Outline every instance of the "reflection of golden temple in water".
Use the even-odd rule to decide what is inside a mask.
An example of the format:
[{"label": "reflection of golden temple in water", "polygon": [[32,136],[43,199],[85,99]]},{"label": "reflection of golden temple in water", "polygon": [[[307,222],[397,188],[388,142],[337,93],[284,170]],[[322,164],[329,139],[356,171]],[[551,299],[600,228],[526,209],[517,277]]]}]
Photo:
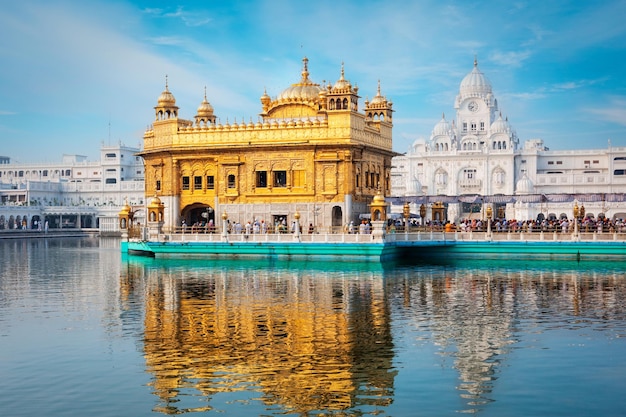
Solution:
[{"label": "reflection of golden temple in water", "polygon": [[[205,270],[196,275],[192,272],[153,270],[147,275],[145,326],[145,356],[148,367],[154,375],[153,389],[165,405],[158,410],[168,413],[201,410],[197,408],[181,410],[176,406],[182,389],[195,389],[208,399],[203,409],[210,409],[210,399],[216,394],[250,389],[262,393],[260,398],[266,405],[279,407],[290,412],[305,413],[314,410],[343,410],[359,405],[385,406],[391,397],[395,372],[391,362],[393,357],[388,318],[380,276],[369,279],[364,276],[356,280],[339,280],[296,271],[276,279],[272,270],[240,271]],[[355,317],[350,314],[353,308],[360,313]]]},{"label": "reflection of golden temple in water", "polygon": [[[219,394],[246,390],[257,394],[270,410],[303,414],[320,410],[328,412],[352,409],[370,405],[393,412],[396,370],[393,363],[398,347],[392,340],[392,323],[406,319],[430,335],[428,339],[438,347],[439,358],[432,358],[458,373],[458,385],[449,388],[459,393],[463,401],[460,412],[478,412],[492,401],[490,394],[513,345],[518,342],[521,322],[544,322],[560,316],[555,322],[563,323],[563,316],[602,321],[622,314],[620,298],[626,296],[626,285],[620,271],[597,273],[593,268],[552,271],[513,269],[501,266],[490,268],[411,268],[382,271],[327,271],[303,268],[274,269],[270,267],[196,269],[165,263],[160,267],[130,266],[123,281],[122,297],[131,297],[140,281],[145,299],[145,356],[149,371],[154,375],[153,386],[161,401],[158,411],[173,413],[211,409],[211,399]],[[202,407],[183,408],[185,389],[199,392],[206,399]]]}]

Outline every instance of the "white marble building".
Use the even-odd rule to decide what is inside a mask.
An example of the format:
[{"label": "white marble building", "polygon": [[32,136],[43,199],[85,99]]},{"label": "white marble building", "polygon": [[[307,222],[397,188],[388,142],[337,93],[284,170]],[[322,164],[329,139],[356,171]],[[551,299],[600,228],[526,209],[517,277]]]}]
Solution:
[{"label": "white marble building", "polygon": [[[454,102],[455,115],[449,121],[445,116],[435,125],[428,140],[417,139],[405,154],[394,158],[391,173],[391,190],[392,212],[401,213],[403,204],[409,201],[412,213],[419,213],[422,203],[426,209],[426,219],[431,220],[450,221],[456,223],[467,218],[484,218],[486,206],[492,206],[494,217],[525,220],[549,218],[573,217],[573,204],[584,205],[588,217],[626,218],[626,206],[624,195],[626,191],[626,147],[615,148],[609,144],[606,149],[550,151],[541,139],[526,140],[521,147],[515,131],[506,117],[501,114],[489,80],[479,69],[475,60],[473,69],[461,81],[459,92]],[[445,208],[433,211],[433,205]]]},{"label": "white marble building", "polygon": [[48,220],[50,228],[95,228],[104,233],[115,233],[118,229],[118,213],[126,201],[137,211],[137,220],[141,222],[145,215],[143,210],[145,194],[143,158],[135,155],[140,149],[119,144],[101,147],[101,160],[89,162],[85,156],[77,155],[63,155],[61,162],[23,163],[12,163],[9,158],[0,158],[0,229],[11,229],[24,227],[33,229]]}]

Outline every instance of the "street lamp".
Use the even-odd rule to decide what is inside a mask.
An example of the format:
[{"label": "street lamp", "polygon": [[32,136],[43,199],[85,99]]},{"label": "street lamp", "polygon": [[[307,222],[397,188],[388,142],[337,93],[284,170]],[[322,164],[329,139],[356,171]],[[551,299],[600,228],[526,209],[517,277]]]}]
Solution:
[{"label": "street lamp", "polygon": [[419,209],[421,220],[422,225],[423,227],[425,223],[426,211],[426,206],[423,204],[421,204]]},{"label": "street lamp", "polygon": [[579,211],[579,215],[581,220],[581,227],[582,225],[582,220],[584,220],[585,212],[585,208],[583,204],[582,203]]},{"label": "street lamp", "polygon": [[403,214],[405,221],[405,234],[408,233],[409,229],[409,223],[408,223],[410,215],[410,206],[408,202],[405,202],[404,206],[403,207]]},{"label": "street lamp", "polygon": [[223,239],[227,239],[228,235],[227,224],[228,214],[224,211],[222,214],[222,235]]},{"label": "street lamp", "polygon": [[491,219],[493,214],[493,210],[491,206],[487,206],[486,210],[487,224],[487,233],[488,237],[491,237]]},{"label": "street lamp", "polygon": [[576,200],[573,208],[574,226],[574,236],[577,237],[578,235],[578,220],[580,213],[580,211]]},{"label": "street lamp", "polygon": [[297,210],[294,215],[295,221],[295,234],[296,238],[299,238],[300,234],[300,223],[299,225],[300,214]]}]

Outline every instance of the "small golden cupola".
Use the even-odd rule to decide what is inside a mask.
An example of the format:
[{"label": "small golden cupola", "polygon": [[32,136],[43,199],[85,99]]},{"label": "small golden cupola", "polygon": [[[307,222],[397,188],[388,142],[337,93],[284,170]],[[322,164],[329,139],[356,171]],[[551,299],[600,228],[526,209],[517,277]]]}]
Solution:
[{"label": "small golden cupola", "polygon": [[119,222],[119,226],[122,231],[129,228],[132,222],[133,218],[133,214],[132,209],[128,203],[126,199],[124,205],[118,214]]},{"label": "small golden cupola", "polygon": [[383,196],[380,191],[375,195],[371,204],[370,205],[370,215],[372,221],[376,220],[377,221],[383,221],[387,219],[387,207],[388,205]]},{"label": "small golden cupola", "polygon": [[148,211],[148,223],[157,222],[162,222],[164,214],[164,205],[158,196],[155,195],[151,200],[147,207]]},{"label": "small golden cupola", "polygon": [[341,74],[340,79],[336,82],[332,88],[328,87],[327,98],[328,110],[343,110],[358,111],[358,86],[353,88],[349,80],[345,79],[344,65],[342,62],[341,69]]},{"label": "small golden cupola", "polygon": [[161,94],[158,99],[158,103],[155,109],[156,120],[164,120],[178,117],[178,109],[179,109],[176,105],[176,101],[173,95],[168,88],[168,80],[166,75],[165,90]]},{"label": "small golden cupola", "polygon": [[262,104],[263,112],[264,113],[266,113],[269,109],[269,108],[271,101],[271,97],[267,94],[267,90],[264,90],[264,94],[262,95],[260,99]]},{"label": "small golden cupola", "polygon": [[365,111],[367,118],[373,121],[377,122],[381,122],[385,121],[392,124],[392,116],[393,108],[392,110],[393,103],[381,94],[380,79],[378,82],[377,93],[372,99],[371,101],[365,101]]},{"label": "small golden cupola", "polygon": [[206,87],[205,85],[204,94],[204,98],[197,110],[197,113],[195,117],[195,122],[197,126],[207,126],[210,124],[215,124],[216,120],[216,116],[214,114],[214,109],[207,99],[206,91]]}]

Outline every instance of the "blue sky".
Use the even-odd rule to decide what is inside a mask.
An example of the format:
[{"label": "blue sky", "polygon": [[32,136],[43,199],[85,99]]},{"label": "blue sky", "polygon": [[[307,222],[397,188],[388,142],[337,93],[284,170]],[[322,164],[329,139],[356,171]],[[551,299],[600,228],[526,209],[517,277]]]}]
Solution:
[{"label": "blue sky", "polygon": [[182,117],[192,120],[207,88],[207,97],[221,121],[256,120],[261,108],[259,99],[265,89],[272,97],[299,80],[303,56],[309,57],[310,78],[317,83],[337,81],[344,62],[346,78],[359,86],[361,102],[374,96],[380,79],[382,94],[394,103],[394,150],[404,153],[416,138],[427,138],[443,112],[450,121],[454,114],[453,104],[462,78],[472,70],[475,55],[480,68],[491,82],[502,113],[515,128],[521,141],[541,137],[550,149],[598,149],[626,144],[626,1],[498,1],[450,1],[444,0],[386,1],[220,1],[182,2],[103,0],[68,1],[26,0],[4,3],[0,15],[0,154],[21,162],[60,161],[63,154],[78,153],[98,161],[101,143],[138,146],[146,128],[154,119],[154,106],[165,85],[166,73]]}]

